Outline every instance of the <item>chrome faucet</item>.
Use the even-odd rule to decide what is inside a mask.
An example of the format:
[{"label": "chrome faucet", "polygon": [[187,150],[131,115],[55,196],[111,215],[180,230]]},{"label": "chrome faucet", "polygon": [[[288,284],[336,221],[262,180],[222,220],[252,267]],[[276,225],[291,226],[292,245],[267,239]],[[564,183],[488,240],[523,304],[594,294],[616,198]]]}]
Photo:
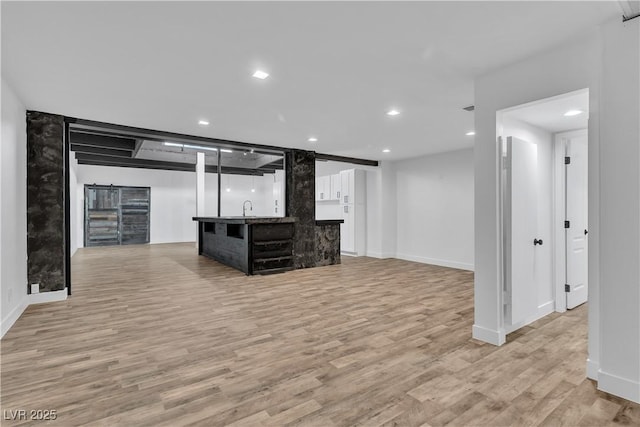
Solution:
[{"label": "chrome faucet", "polygon": [[249,204],[249,210],[252,211],[252,202],[249,200],[245,200],[243,203],[243,217],[247,216],[246,215],[246,207],[247,201]]}]

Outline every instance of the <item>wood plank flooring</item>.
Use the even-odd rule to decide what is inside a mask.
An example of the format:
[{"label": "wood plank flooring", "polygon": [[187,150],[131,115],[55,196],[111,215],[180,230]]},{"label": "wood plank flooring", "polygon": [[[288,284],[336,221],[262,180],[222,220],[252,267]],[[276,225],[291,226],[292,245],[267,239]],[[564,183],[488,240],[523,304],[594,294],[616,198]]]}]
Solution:
[{"label": "wood plank flooring", "polygon": [[585,376],[587,318],[585,306],[562,315],[551,315],[509,336],[509,343],[499,348],[471,339],[473,316],[473,275],[469,272],[396,260],[343,257],[343,264],[252,278],[196,254],[193,243],[80,249],[73,259],[73,295],[68,301],[30,306],[1,342],[1,403],[5,419],[9,410],[57,410],[55,422],[3,420],[2,425],[191,426],[356,426],[401,426],[640,425],[640,406],[598,391]]}]

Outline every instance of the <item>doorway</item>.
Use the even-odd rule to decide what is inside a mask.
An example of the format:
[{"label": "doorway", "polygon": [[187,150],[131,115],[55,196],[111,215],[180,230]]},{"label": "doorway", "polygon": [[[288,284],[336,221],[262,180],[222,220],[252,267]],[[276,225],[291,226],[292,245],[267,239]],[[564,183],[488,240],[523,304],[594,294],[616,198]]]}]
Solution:
[{"label": "doorway", "polygon": [[555,135],[555,164],[556,168],[555,193],[558,197],[555,204],[556,208],[556,224],[562,224],[562,228],[557,228],[555,252],[559,255],[556,270],[556,311],[562,312],[568,309],[572,309],[586,302],[588,298],[588,158],[588,133],[586,129],[559,133]]},{"label": "doorway", "polygon": [[554,311],[562,312],[585,303],[588,297],[587,269],[588,261],[588,219],[587,215],[588,175],[588,116],[589,98],[588,89],[574,92],[510,108],[499,112],[497,121],[501,158],[500,191],[502,265],[503,301],[503,321],[506,333],[512,332]]}]

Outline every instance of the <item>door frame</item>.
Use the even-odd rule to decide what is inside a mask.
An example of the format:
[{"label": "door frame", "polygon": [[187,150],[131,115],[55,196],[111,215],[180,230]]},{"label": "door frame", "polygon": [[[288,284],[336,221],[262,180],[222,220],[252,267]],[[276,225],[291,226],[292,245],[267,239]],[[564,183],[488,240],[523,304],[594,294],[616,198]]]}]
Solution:
[{"label": "door frame", "polygon": [[564,226],[565,216],[565,202],[566,180],[564,159],[566,151],[566,140],[580,136],[587,136],[587,145],[588,143],[588,129],[581,129],[579,130],[567,131],[554,134],[553,163],[553,199],[552,203],[554,228],[553,226],[553,238],[552,271],[554,283],[553,290],[554,288],[555,311],[562,313],[567,311],[567,307],[566,294],[564,289],[566,274],[566,234]]}]

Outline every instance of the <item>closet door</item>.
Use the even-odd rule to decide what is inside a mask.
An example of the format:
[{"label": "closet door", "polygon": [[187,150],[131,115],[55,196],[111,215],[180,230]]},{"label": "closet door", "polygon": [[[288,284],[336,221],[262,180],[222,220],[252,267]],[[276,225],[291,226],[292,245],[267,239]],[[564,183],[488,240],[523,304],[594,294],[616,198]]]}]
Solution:
[{"label": "closet door", "polygon": [[142,187],[124,187],[120,189],[120,212],[121,214],[120,227],[121,244],[140,244],[149,243],[150,235],[149,225],[150,223],[150,189]]},{"label": "closet door", "polygon": [[544,243],[537,232],[537,144],[508,136],[506,143],[506,156],[504,160],[503,209],[504,256],[507,312],[504,319],[508,325],[515,325],[533,317],[538,311],[538,284],[536,280],[536,260],[537,248]]}]

